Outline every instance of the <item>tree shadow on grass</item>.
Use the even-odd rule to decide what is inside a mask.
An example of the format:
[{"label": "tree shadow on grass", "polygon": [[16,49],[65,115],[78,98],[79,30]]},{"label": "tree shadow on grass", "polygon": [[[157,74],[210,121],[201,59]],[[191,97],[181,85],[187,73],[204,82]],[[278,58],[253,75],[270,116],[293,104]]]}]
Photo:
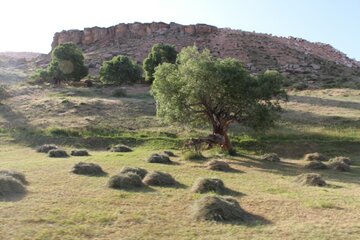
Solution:
[{"label": "tree shadow on grass", "polygon": [[304,103],[321,106],[330,107],[335,107],[351,109],[356,110],[360,110],[360,103],[351,101],[343,101],[331,99],[326,99],[317,97],[307,96],[291,96],[290,99],[291,102]]},{"label": "tree shadow on grass", "polygon": [[317,170],[307,169],[303,166],[294,162],[282,161],[273,163],[264,161],[259,158],[249,155],[242,154],[240,159],[238,158],[232,158],[232,164],[255,169],[265,172],[273,173],[286,176],[290,176],[294,177],[303,173],[320,173],[325,180],[341,182],[346,183],[351,183],[360,184],[360,177],[359,179],[360,171],[360,167],[352,165],[352,168],[350,172],[343,172],[335,171],[330,169],[324,170]]},{"label": "tree shadow on grass", "polygon": [[235,190],[231,189],[227,187],[225,187],[224,192],[223,190],[222,195],[224,195],[236,197],[242,197],[246,196],[246,194]]}]

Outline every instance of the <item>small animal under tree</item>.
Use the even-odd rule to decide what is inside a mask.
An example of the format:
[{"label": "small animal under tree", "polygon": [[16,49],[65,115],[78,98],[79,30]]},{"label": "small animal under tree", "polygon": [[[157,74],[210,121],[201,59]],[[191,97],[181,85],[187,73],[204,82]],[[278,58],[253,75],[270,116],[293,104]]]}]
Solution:
[{"label": "small animal under tree", "polygon": [[169,122],[175,121],[187,124],[204,124],[208,123],[212,128],[213,135],[223,135],[223,140],[220,144],[223,150],[234,152],[233,148],[228,136],[228,130],[231,124],[238,123],[256,129],[270,127],[278,116],[278,113],[281,109],[279,102],[286,99],[286,94],[282,87],[282,76],[276,71],[267,71],[257,76],[253,76],[243,68],[242,64],[238,60],[231,58],[221,59],[213,57],[207,49],[200,51],[194,46],[185,48],[179,53],[175,64],[167,63],[161,64],[156,70],[154,75],[155,79],[152,86],[152,93],[156,101],[158,116]]}]

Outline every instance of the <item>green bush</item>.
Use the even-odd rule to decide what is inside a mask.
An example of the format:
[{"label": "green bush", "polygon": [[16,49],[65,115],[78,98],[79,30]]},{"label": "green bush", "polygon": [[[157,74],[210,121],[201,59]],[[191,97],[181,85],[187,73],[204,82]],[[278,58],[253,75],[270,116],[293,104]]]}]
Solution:
[{"label": "green bush", "polygon": [[155,71],[155,68],[159,65],[166,62],[169,63],[175,63],[177,55],[177,51],[176,51],[174,46],[162,44],[155,44],[152,48],[148,55],[148,57],[144,60],[143,64],[143,68],[145,72],[145,80],[151,82],[155,79],[153,75]]},{"label": "green bush", "polygon": [[51,57],[52,59],[49,65],[46,69],[40,69],[32,76],[33,80],[37,81],[54,82],[55,84],[59,84],[63,81],[79,81],[88,74],[88,68],[84,64],[84,57],[82,51],[78,48],[72,43],[65,43],[59,45],[52,50]]},{"label": "green bush", "polygon": [[104,62],[100,69],[100,81],[106,84],[121,85],[127,83],[134,83],[139,80],[142,76],[142,72],[140,67],[132,60],[126,56],[120,55],[114,57],[109,61]]}]

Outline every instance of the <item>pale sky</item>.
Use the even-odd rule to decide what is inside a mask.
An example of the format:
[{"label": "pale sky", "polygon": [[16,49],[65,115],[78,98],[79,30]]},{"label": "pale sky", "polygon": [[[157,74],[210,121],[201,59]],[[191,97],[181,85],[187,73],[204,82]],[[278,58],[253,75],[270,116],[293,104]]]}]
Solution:
[{"label": "pale sky", "polygon": [[227,27],[249,31],[253,31],[281,36],[289,36],[300,37],[311,41],[328,43],[345,53],[350,57],[360,60],[360,0],[216,0],[130,0],[126,1],[116,0],[104,0],[100,1],[90,0],[1,0],[0,6],[0,51],[28,51],[49,53],[53,35],[57,31],[72,29],[81,29],[94,26],[107,27],[121,23],[162,21],[167,23],[174,22],[185,24],[205,23],[219,27]]}]

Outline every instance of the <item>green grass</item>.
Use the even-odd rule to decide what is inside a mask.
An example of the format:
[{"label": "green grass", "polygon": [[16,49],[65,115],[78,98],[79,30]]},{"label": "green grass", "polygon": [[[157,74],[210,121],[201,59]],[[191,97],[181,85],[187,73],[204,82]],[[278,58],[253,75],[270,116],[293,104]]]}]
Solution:
[{"label": "green grass", "polygon": [[[13,169],[24,172],[30,184],[28,188],[29,192],[22,200],[13,202],[0,202],[0,227],[1,239],[356,239],[360,237],[360,183],[359,178],[360,106],[359,91],[346,89],[291,92],[290,102],[285,105],[282,119],[269,131],[257,133],[243,127],[233,126],[230,131],[231,139],[237,151],[238,156],[231,156],[221,153],[218,149],[202,152],[207,159],[223,159],[238,171],[226,173],[209,171],[203,167],[204,161],[188,161],[194,154],[184,153],[183,144],[186,139],[210,133],[208,128],[188,129],[181,126],[161,123],[156,119],[153,101],[147,91],[140,91],[136,87],[129,89],[127,97],[115,98],[111,96],[112,89],[82,89],[69,87],[57,89],[48,88],[38,89],[24,89],[7,89],[13,96],[3,100],[0,106],[0,157],[1,169]],[[246,211],[265,219],[244,223],[232,223],[224,224],[194,221],[191,217],[190,206],[202,194],[192,194],[189,189],[197,177],[213,177],[222,179],[227,187],[242,194],[235,197]],[[132,166],[167,172],[174,176],[185,187],[181,188],[170,188],[152,187],[150,191],[130,192],[106,188],[108,177],[119,171],[124,166]],[[307,172],[302,166],[306,163],[301,160],[304,153],[316,151],[323,153],[330,157],[342,155],[351,157],[354,162],[351,173],[344,173],[328,170],[320,172],[330,185],[324,188],[299,186],[293,181],[298,174]],[[88,148],[92,156],[61,159],[50,159],[44,154],[34,152],[34,147],[43,143],[55,143],[69,151],[73,148]],[[99,163],[109,175],[105,177],[90,177],[74,175],[68,172],[72,166],[79,161]],[[177,164],[169,165],[145,163],[146,159],[153,153],[159,153],[170,148],[180,157],[171,159]],[[127,144],[136,150],[129,153],[114,153],[105,151],[107,146],[119,143]],[[281,163],[270,163],[259,160],[259,154],[277,152],[282,159]]]},{"label": "green grass", "polygon": [[[257,239],[283,239],[288,237],[297,238],[328,238],[339,239],[343,236],[355,238],[358,234],[359,203],[356,199],[360,196],[358,177],[360,169],[355,165],[351,174],[325,171],[323,177],[336,187],[317,188],[299,186],[293,180],[297,174],[304,172],[298,160],[287,160],[278,166],[251,159],[245,156],[226,159],[238,172],[228,173],[209,171],[202,167],[202,162],[190,162],[183,159],[181,152],[175,151],[181,157],[173,158],[177,165],[148,164],[144,161],[151,153],[160,152],[163,148],[136,147],[134,152],[120,154],[102,151],[91,151],[91,157],[71,157],[67,159],[50,159],[44,154],[36,153],[33,149],[3,141],[0,148],[3,169],[14,169],[24,172],[30,184],[28,188],[29,192],[22,200],[14,202],[0,202],[0,229],[3,239],[114,239],[191,239],[195,238],[214,239],[239,239],[251,237]],[[237,199],[245,210],[266,219],[266,221],[255,221],[250,223],[226,224],[194,221],[190,215],[190,206],[194,200],[200,198],[202,194],[192,194],[189,189],[197,177],[216,177],[222,179],[227,187],[235,191],[241,192]],[[106,188],[106,183],[109,176],[118,172],[124,166],[136,166],[151,170],[165,171],[173,175],[180,183],[184,184],[185,188],[172,188],[152,187],[152,191],[131,192]],[[73,165],[80,161],[99,163],[109,175],[105,177],[91,177],[75,175],[68,172]],[[333,228],[334,225],[347,227],[342,229]],[[311,228],[315,223],[318,228]]]}]

